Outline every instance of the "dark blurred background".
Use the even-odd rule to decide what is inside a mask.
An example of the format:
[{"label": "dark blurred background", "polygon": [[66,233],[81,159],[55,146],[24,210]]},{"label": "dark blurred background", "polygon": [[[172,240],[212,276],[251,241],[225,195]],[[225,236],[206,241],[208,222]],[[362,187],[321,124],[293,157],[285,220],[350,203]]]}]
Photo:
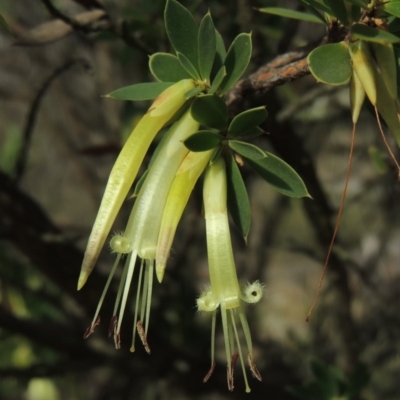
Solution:
[{"label": "dark blurred background", "polygon": [[[285,159],[303,178],[313,199],[286,199],[247,169],[242,170],[251,199],[252,224],[247,247],[232,227],[232,237],[239,278],[244,283],[258,279],[266,286],[265,297],[247,312],[254,342],[254,357],[264,381],[251,380],[252,394],[245,395],[241,372],[238,368],[234,393],[227,391],[222,332],[217,330],[217,369],[207,384],[201,382],[209,367],[211,321],[208,316],[196,313],[195,299],[208,282],[204,224],[201,212],[201,188],[196,188],[181,222],[163,284],[155,283],[148,341],[153,352],[149,357],[140,345],[134,355],[129,352],[133,311],[126,313],[121,350],[117,351],[107,333],[117,282],[106,299],[101,324],[88,340],[81,338],[94,313],[114,257],[105,249],[87,285],[79,292],[75,291],[83,252],[109,173],[124,140],[149,104],[121,102],[101,97],[121,86],[151,80],[147,66],[149,53],[169,50],[163,23],[164,0],[61,0],[50,2],[66,17],[89,18],[89,28],[73,27],[59,20],[47,1],[1,0],[0,11],[14,35],[0,32],[0,398],[5,400],[134,399],[296,399],[287,389],[315,380],[310,367],[312,360],[339,369],[349,380],[362,365],[366,376],[364,389],[354,398],[397,400],[400,392],[399,326],[400,254],[399,182],[386,154],[374,117],[364,110],[358,125],[353,167],[344,213],[321,296],[309,323],[305,319],[316,292],[345,181],[351,133],[348,88],[323,86],[308,76],[275,88],[262,95],[236,99],[236,109],[266,104],[270,115],[263,127],[268,133],[254,142]],[[210,9],[216,26],[228,45],[238,33],[252,31],[254,50],[248,74],[293,49],[320,41],[324,34],[323,27],[258,13],[253,7],[276,6],[298,8],[296,0],[181,1],[199,20]],[[127,201],[116,222],[114,230],[122,230],[133,201]],[[382,164],[370,156],[382,152]]]}]

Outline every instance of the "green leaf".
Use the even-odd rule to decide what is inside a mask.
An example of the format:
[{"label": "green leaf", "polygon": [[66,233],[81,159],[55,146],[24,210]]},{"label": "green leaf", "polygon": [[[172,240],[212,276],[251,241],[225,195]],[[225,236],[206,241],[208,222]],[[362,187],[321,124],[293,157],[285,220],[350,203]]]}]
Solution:
[{"label": "green leaf", "polygon": [[10,36],[12,36],[12,33],[10,28],[3,16],[0,13],[0,28]]},{"label": "green leaf", "polygon": [[387,43],[395,43],[400,42],[400,38],[389,32],[377,28],[373,28],[361,23],[357,23],[352,26],[351,30],[351,34],[352,38],[356,38],[371,42],[375,42],[384,44]]},{"label": "green leaf", "polygon": [[175,83],[173,82],[150,82],[146,83],[141,83],[128,86],[118,89],[106,95],[105,97],[121,100],[139,101],[148,100],[153,100],[165,90],[169,87]]},{"label": "green leaf", "polygon": [[251,57],[252,49],[251,35],[243,33],[238,35],[234,40],[231,45],[227,53],[225,61],[225,65],[227,73],[221,84],[219,91],[223,94],[227,92],[239,79],[246,69],[249,63]]},{"label": "green leaf", "polygon": [[167,34],[172,45],[176,51],[181,53],[186,56],[196,69],[198,65],[198,29],[195,20],[189,11],[177,1],[173,0],[167,0],[164,16]]},{"label": "green leaf", "polygon": [[266,157],[267,157],[264,151],[258,147],[249,143],[236,140],[229,140],[229,147],[242,156],[255,161],[260,160]]},{"label": "green leaf", "polygon": [[316,79],[321,82],[333,85],[341,85],[349,82],[352,72],[352,66],[348,49],[342,41],[341,43],[327,44],[314,49],[308,56],[308,61],[311,72]]},{"label": "green leaf", "polygon": [[195,67],[185,55],[179,52],[178,51],[177,56],[179,61],[182,66],[193,79],[199,80],[201,78],[200,77]]},{"label": "green leaf", "polygon": [[177,82],[183,79],[191,78],[191,76],[182,66],[177,57],[171,54],[165,53],[156,53],[151,55],[149,59],[149,67],[152,74],[157,80],[164,82]]},{"label": "green leaf", "polygon": [[220,97],[213,95],[207,95],[196,98],[191,107],[191,111],[192,117],[202,125],[215,129],[222,130],[226,128],[228,119],[228,112],[227,107],[224,101]]},{"label": "green leaf", "polygon": [[323,24],[328,25],[328,22],[324,16],[320,11],[313,6],[309,4],[304,0],[299,0],[300,2],[305,8],[307,10],[311,13],[315,15]]},{"label": "green leaf", "polygon": [[225,66],[222,66],[218,72],[213,80],[210,88],[208,92],[210,94],[214,94],[218,89],[222,81],[226,75],[226,70]]},{"label": "green leaf", "polygon": [[234,117],[229,126],[228,130],[229,134],[235,137],[242,135],[247,132],[251,130],[259,125],[267,118],[268,114],[264,106],[250,109],[241,113]]},{"label": "green leaf", "polygon": [[303,181],[296,171],[281,159],[268,152],[264,152],[268,157],[256,161],[245,158],[246,160],[251,167],[268,183],[281,193],[288,196],[297,198],[306,196],[310,197]]},{"label": "green leaf", "polygon": [[285,8],[271,7],[265,7],[267,8],[262,8],[258,9],[258,11],[283,17],[295,19],[309,22],[318,23],[325,23],[320,18],[315,15],[310,14],[290,9]]},{"label": "green leaf", "polygon": [[382,7],[384,11],[398,18],[400,18],[400,1],[396,1],[392,0],[393,1],[389,1],[383,2]]},{"label": "green leaf", "polygon": [[332,10],[326,5],[322,3],[317,0],[300,0],[300,4],[301,2],[305,7],[310,6],[317,10],[321,11],[330,15],[332,15]]},{"label": "green leaf", "polygon": [[368,9],[368,0],[345,0],[349,3],[353,4],[353,5],[361,7],[363,9]]},{"label": "green leaf", "polygon": [[251,211],[250,204],[246,188],[240,172],[234,157],[229,153],[226,158],[227,174],[227,199],[228,209],[234,223],[239,232],[247,242],[247,237],[250,229],[251,219]]},{"label": "green leaf", "polygon": [[212,131],[202,130],[188,137],[184,142],[185,146],[191,151],[196,152],[206,151],[218,147],[223,139],[221,135],[217,133]]},{"label": "green leaf", "polygon": [[201,93],[203,89],[200,87],[194,87],[194,88],[185,93],[184,96],[187,100],[188,99],[192,97],[196,96],[200,93]]},{"label": "green leaf", "polygon": [[201,77],[204,80],[209,81],[211,72],[213,65],[215,57],[216,49],[216,38],[214,25],[211,16],[208,12],[204,17],[200,24],[198,36],[198,49],[199,69]]},{"label": "green leaf", "polygon": [[244,138],[248,139],[257,137],[261,135],[266,132],[264,130],[258,127],[256,127],[252,129],[239,135],[240,138]]},{"label": "green leaf", "polygon": [[226,56],[226,50],[224,42],[222,37],[220,33],[216,30],[215,29],[216,43],[216,50],[215,57],[211,73],[211,81],[214,79],[224,64]]},{"label": "green leaf", "polygon": [[347,26],[349,22],[349,19],[347,11],[345,4],[343,0],[326,0],[326,1],[330,7],[335,16],[343,25]]}]

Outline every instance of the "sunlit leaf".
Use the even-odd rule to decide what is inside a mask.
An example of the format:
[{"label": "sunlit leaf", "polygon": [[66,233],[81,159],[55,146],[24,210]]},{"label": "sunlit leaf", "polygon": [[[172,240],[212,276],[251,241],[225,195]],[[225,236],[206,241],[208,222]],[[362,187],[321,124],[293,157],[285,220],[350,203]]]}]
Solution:
[{"label": "sunlit leaf", "polygon": [[318,23],[324,23],[320,18],[315,15],[297,11],[295,10],[285,8],[271,7],[265,7],[267,8],[262,8],[258,9],[258,11],[269,14],[271,14],[287,18],[295,19],[309,22]]},{"label": "sunlit leaf", "polygon": [[118,89],[106,95],[105,97],[121,100],[139,101],[148,100],[153,100],[166,89],[171,86],[175,82],[150,82],[148,83],[141,83],[128,86]]},{"label": "sunlit leaf", "polygon": [[177,57],[171,54],[165,53],[156,53],[151,55],[149,59],[149,67],[152,74],[157,80],[164,82],[178,82],[179,80],[191,78],[191,76],[182,66]]},{"label": "sunlit leaf", "polygon": [[328,44],[319,47],[313,50],[309,55],[307,59],[310,67],[310,71],[317,80],[321,82],[333,85],[341,85],[349,82],[352,72],[352,66],[348,49],[346,45],[342,42],[338,43]]},{"label": "sunlit leaf", "polygon": [[301,178],[294,169],[281,159],[268,152],[265,152],[267,157],[257,161],[246,158],[246,161],[261,177],[278,191],[283,194],[288,196],[297,198],[302,197],[309,196],[306,186]]},{"label": "sunlit leaf", "polygon": [[227,107],[224,101],[220,97],[212,95],[207,95],[196,98],[191,107],[191,111],[192,117],[202,125],[207,127],[216,129],[221,130],[226,128],[227,124],[228,116],[228,112]]},{"label": "sunlit leaf", "polygon": [[251,35],[243,33],[238,35],[234,40],[231,45],[227,53],[224,66],[225,65],[227,74],[223,80],[220,87],[219,91],[223,94],[235,84],[239,79],[246,69],[250,60],[252,50]]},{"label": "sunlit leaf", "polygon": [[245,157],[252,160],[260,160],[266,157],[266,155],[264,151],[258,147],[249,143],[236,140],[229,140],[229,147],[237,153],[244,157]]},{"label": "sunlit leaf", "polygon": [[192,15],[185,7],[175,0],[167,0],[164,17],[167,34],[172,45],[176,51],[181,53],[186,56],[196,69],[198,65],[198,29],[195,21]]},{"label": "sunlit leaf", "polygon": [[215,57],[216,49],[216,38],[214,25],[210,14],[209,13],[204,16],[199,28],[198,39],[198,45],[199,70],[202,80],[209,80]]},{"label": "sunlit leaf", "polygon": [[383,43],[395,43],[400,42],[400,38],[389,32],[377,28],[373,28],[364,24],[358,23],[352,26],[351,31],[352,38],[356,38],[371,42]]},{"label": "sunlit leaf", "polygon": [[185,146],[190,150],[194,152],[198,152],[210,150],[218,147],[223,139],[223,137],[217,133],[212,131],[202,130],[188,137],[184,142]]},{"label": "sunlit leaf", "polygon": [[246,240],[250,229],[251,219],[251,213],[250,204],[246,188],[242,177],[238,167],[232,155],[228,154],[226,158],[227,174],[227,185],[228,193],[227,200],[229,212],[235,225],[239,232],[244,238]]},{"label": "sunlit leaf", "polygon": [[242,135],[247,132],[251,130],[259,125],[267,118],[268,114],[264,106],[244,111],[241,113],[234,117],[229,126],[228,131],[230,135],[234,137]]}]

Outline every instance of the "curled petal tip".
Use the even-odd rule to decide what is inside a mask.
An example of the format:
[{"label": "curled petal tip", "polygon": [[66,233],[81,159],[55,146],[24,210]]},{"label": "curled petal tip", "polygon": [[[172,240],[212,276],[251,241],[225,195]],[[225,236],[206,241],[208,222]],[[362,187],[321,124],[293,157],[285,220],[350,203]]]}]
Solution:
[{"label": "curled petal tip", "polygon": [[85,284],[89,275],[86,270],[81,270],[80,275],[78,281],[77,288],[78,292]]},{"label": "curled petal tip", "polygon": [[160,283],[162,282],[164,275],[166,266],[164,265],[166,264],[157,264],[156,267],[156,273],[157,279],[159,282]]}]

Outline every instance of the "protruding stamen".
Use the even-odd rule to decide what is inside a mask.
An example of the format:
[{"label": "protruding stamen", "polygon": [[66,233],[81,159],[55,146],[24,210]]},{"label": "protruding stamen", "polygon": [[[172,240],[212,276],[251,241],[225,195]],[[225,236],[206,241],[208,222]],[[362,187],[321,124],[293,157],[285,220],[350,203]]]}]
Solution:
[{"label": "protruding stamen", "polygon": [[151,354],[150,348],[148,344],[146,334],[141,321],[138,321],[137,324],[137,328],[138,334],[147,353],[150,354]]},{"label": "protruding stamen", "polygon": [[115,315],[111,318],[108,331],[108,337],[111,337],[114,333],[117,325],[118,319],[119,318]]},{"label": "protruding stamen", "polygon": [[147,292],[146,308],[145,329],[145,333],[147,337],[148,331],[149,322],[151,307],[152,291],[153,281],[154,263],[154,259],[150,260],[146,260],[146,268],[148,271],[148,279],[147,283],[148,287]]},{"label": "protruding stamen", "polygon": [[248,357],[248,363],[253,376],[254,377],[260,381],[262,381],[262,378],[255,364],[252,359],[252,356],[249,352]]},{"label": "protruding stamen", "polygon": [[227,313],[225,308],[225,304],[222,304],[221,309],[221,314],[223,329],[224,340],[225,346],[226,355],[228,372],[228,388],[229,386],[230,378],[232,374],[231,371],[231,358],[230,339],[228,323],[227,317]]},{"label": "protruding stamen", "polygon": [[123,293],[119,314],[117,330],[117,334],[119,335],[120,330],[126,305],[130,287],[132,279],[136,261],[137,254],[134,251],[131,255],[127,272]]},{"label": "protruding stamen", "polygon": [[115,347],[116,349],[120,349],[121,347],[120,334],[116,329],[114,332],[114,341]]},{"label": "protruding stamen", "polygon": [[234,382],[232,370],[230,367],[232,366],[229,364],[228,363],[227,374],[227,381],[228,389],[229,391],[233,391],[234,387]]},{"label": "protruding stamen", "polygon": [[125,262],[123,271],[119,285],[117,294],[114,306],[113,315],[114,317],[115,315],[116,317],[119,306],[124,286],[125,283],[128,270],[129,263],[131,258],[131,254],[130,253]]},{"label": "protruding stamen", "polygon": [[252,342],[249,325],[248,324],[243,308],[243,304],[240,304],[238,311],[239,315],[240,323],[241,321],[242,328],[245,338],[245,339],[249,354],[252,354]]},{"label": "protruding stamen", "polygon": [[93,333],[95,328],[99,325],[100,321],[100,317],[98,315],[95,320],[92,323],[87,329],[84,334],[83,338],[86,339]]},{"label": "protruding stamen", "polygon": [[209,370],[206,375],[203,379],[203,383],[206,383],[212,375],[214,371],[216,366],[216,363],[217,362],[213,361]]},{"label": "protruding stamen", "polygon": [[248,394],[251,390],[248,383],[246,371],[243,358],[241,347],[237,330],[236,325],[236,323],[234,315],[234,311],[230,311],[231,318],[232,322],[232,326],[234,331],[234,335],[235,337],[239,355],[241,365],[245,383],[246,388],[245,390]]},{"label": "protruding stamen", "polygon": [[133,329],[132,340],[132,344],[130,349],[131,353],[135,351],[135,340],[137,325],[138,311],[139,309],[140,297],[142,280],[144,263],[144,261],[142,258],[141,262],[139,275],[138,282],[138,286],[137,290],[135,307],[134,320]]}]

